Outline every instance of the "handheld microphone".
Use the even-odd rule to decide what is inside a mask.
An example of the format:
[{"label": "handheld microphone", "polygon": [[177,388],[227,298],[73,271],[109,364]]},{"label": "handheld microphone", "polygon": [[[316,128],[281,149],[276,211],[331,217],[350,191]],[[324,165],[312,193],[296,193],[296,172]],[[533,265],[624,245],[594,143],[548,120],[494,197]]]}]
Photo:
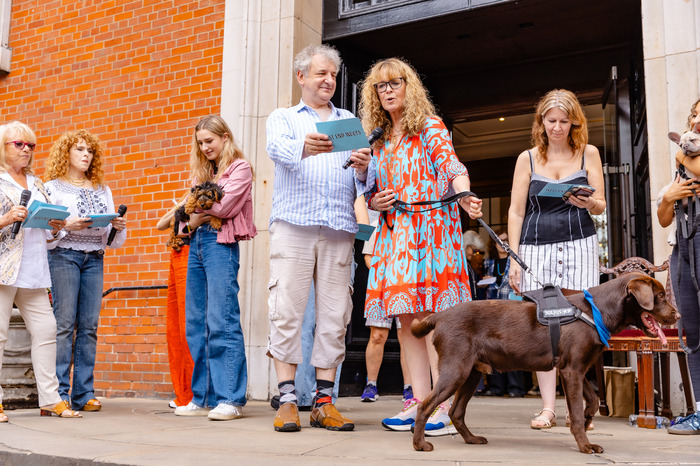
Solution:
[{"label": "handheld microphone", "polygon": [[[368,138],[368,141],[370,148],[374,142],[375,142],[383,135],[384,131],[381,127],[376,127],[371,133]],[[344,164],[342,169],[347,169],[353,163],[349,157]]]},{"label": "handheld microphone", "polygon": [[[19,205],[25,207],[26,207],[31,196],[31,191],[26,189],[21,192]],[[11,234],[11,239],[14,239],[19,232],[21,227],[22,221],[18,220],[18,221],[14,222],[13,227]]]},{"label": "handheld microphone", "polygon": [[[110,232],[107,243],[107,246],[110,246],[113,241],[115,236],[116,236],[117,231],[113,226]],[[123,217],[125,214],[127,210],[127,206],[123,204],[119,206],[117,213],[119,217]]]}]

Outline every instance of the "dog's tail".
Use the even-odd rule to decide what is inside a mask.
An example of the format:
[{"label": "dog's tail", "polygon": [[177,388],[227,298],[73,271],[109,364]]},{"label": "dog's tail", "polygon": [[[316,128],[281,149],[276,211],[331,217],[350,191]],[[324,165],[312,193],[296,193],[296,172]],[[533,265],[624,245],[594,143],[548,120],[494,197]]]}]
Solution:
[{"label": "dog's tail", "polygon": [[431,331],[435,328],[437,321],[438,314],[434,313],[428,316],[421,321],[414,320],[411,326],[411,331],[413,335],[420,338],[426,336]]}]

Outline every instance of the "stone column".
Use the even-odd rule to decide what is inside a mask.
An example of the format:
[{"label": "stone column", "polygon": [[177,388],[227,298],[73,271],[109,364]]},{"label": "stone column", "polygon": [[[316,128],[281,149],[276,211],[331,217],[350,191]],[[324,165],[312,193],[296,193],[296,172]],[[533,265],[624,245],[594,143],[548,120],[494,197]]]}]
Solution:
[{"label": "stone column", "polygon": [[239,297],[249,374],[248,395],[250,399],[268,399],[272,390],[276,391],[277,382],[272,360],[265,355],[269,328],[267,300],[268,296],[269,264],[268,227],[274,178],[274,166],[266,152],[265,122],[270,113],[278,107],[288,107],[297,103],[302,95],[293,73],[293,59],[296,53],[309,44],[321,42],[322,15],[322,2],[315,0],[226,0],[224,35],[224,52],[221,113],[231,127],[238,142],[254,169],[255,180],[253,188],[255,223],[259,234],[254,240],[241,243],[241,265],[238,279],[241,289]]},{"label": "stone column", "polygon": [[[668,230],[660,227],[656,213],[656,197],[659,190],[671,180],[676,168],[674,156],[680,148],[666,137],[669,131],[684,132],[691,105],[700,97],[700,0],[672,1],[642,0],[642,24],[644,55],[647,121],[649,150],[652,224],[654,247],[654,263],[660,264],[669,257],[672,248],[667,244]],[[672,357],[672,411],[677,414],[682,406],[682,394],[679,389],[680,378],[675,357]]]},{"label": "stone column", "polygon": [[34,408],[38,406],[38,398],[31,358],[31,339],[18,309],[13,309],[10,321],[10,326],[2,360],[2,369],[0,381],[4,393],[2,404],[7,409]]}]

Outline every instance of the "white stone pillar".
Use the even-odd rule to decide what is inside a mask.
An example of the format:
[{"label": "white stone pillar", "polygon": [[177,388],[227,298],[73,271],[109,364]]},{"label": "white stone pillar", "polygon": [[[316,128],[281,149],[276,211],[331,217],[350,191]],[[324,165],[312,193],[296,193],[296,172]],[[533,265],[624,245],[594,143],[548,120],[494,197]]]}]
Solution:
[{"label": "white stone pillar", "polygon": [[[679,149],[677,145],[669,141],[667,135],[669,131],[683,132],[691,106],[700,96],[700,0],[676,1],[642,0],[642,25],[645,72],[647,122],[650,172],[652,226],[654,246],[654,262],[659,265],[670,255],[671,247],[667,244],[668,230],[660,227],[656,213],[656,197],[659,190],[670,181],[675,171],[675,161],[674,156]],[[675,359],[672,355],[672,411],[677,414],[684,405],[680,388],[680,377]]]},{"label": "white stone pillar", "polygon": [[239,296],[249,373],[248,394],[249,399],[268,399],[271,392],[276,392],[277,381],[272,360],[265,355],[269,325],[267,301],[268,297],[269,263],[268,228],[274,178],[274,167],[266,152],[265,122],[269,114],[278,107],[288,107],[297,103],[301,94],[292,69],[294,55],[307,45],[321,42],[322,14],[322,2],[314,0],[227,0],[225,12],[222,90],[222,115],[230,126],[238,142],[254,169],[255,179],[253,189],[255,223],[259,234],[254,240],[241,243],[241,265],[238,279],[241,289]]}]

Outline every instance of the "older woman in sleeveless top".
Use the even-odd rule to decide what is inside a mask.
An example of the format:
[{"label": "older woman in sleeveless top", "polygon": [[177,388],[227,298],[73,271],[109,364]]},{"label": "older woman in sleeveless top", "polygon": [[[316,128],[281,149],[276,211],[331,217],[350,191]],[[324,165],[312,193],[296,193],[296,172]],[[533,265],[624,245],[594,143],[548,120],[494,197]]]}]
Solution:
[{"label": "older woman in sleeveless top", "polygon": [[[579,102],[571,91],[555,89],[547,93],[537,104],[532,131],[533,147],[521,153],[516,162],[508,221],[508,236],[512,242],[512,249],[522,257],[542,283],[551,283],[565,289],[582,290],[599,284],[598,259],[598,246],[595,228],[591,215],[602,214],[606,207],[601,159],[597,148],[588,144],[587,122]],[[544,408],[531,422],[531,428],[542,429],[556,425],[555,403],[556,397],[556,371],[538,372],[537,375]],[[566,202],[562,197],[537,196],[547,183],[559,183],[590,185],[596,190],[589,196],[570,196]],[[516,291],[528,291],[537,287],[530,275],[524,275],[518,264],[512,263],[509,274],[510,285]]]}]

